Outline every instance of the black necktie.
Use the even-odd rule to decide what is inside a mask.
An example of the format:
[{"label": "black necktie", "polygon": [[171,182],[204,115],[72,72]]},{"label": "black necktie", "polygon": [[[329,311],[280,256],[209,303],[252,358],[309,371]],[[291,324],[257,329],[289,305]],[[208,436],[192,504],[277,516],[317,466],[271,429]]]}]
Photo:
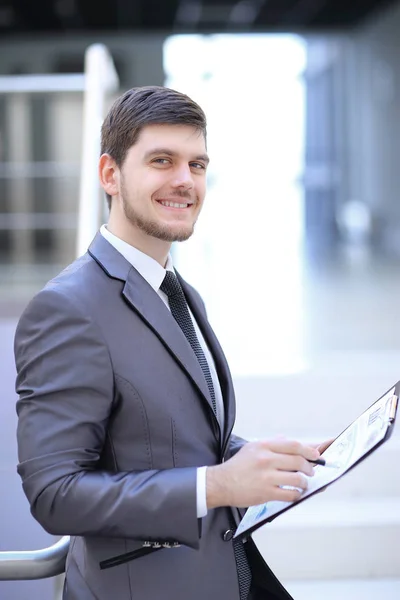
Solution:
[{"label": "black necktie", "polygon": [[[214,412],[217,416],[215,393],[209,366],[196,334],[192,320],[189,311],[184,293],[179,281],[173,272],[167,271],[160,288],[167,296],[171,312],[190,344],[198,360],[201,367],[208,386],[212,402]],[[247,600],[249,595],[251,583],[251,573],[242,540],[235,540],[233,543],[235,558],[237,567],[240,596],[240,600]]]},{"label": "black necktie", "polygon": [[164,279],[159,289],[167,295],[171,312],[190,344],[197,358],[202,370],[207,383],[211,398],[214,413],[217,417],[217,412],[214,387],[208,363],[205,356],[196,334],[195,329],[189,311],[184,293],[179,281],[173,272],[167,271]]}]

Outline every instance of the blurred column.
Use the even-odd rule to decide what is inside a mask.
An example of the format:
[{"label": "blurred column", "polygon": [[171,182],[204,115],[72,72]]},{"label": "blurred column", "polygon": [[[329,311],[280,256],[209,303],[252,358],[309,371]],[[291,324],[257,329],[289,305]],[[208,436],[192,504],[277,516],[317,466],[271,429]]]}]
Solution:
[{"label": "blurred column", "polygon": [[58,175],[51,179],[52,190],[53,214],[59,225],[56,233],[54,263],[65,265],[74,260],[79,190],[79,167],[81,159],[82,115],[82,94],[62,94],[52,95],[48,105],[49,114],[48,118],[49,128],[49,155],[57,166]]},{"label": "blurred column", "polygon": [[329,253],[335,248],[338,240],[336,217],[340,196],[341,175],[340,142],[340,105],[337,91],[340,80],[339,60],[340,46],[339,40],[321,40],[308,42],[307,54],[308,62],[305,75],[307,95],[306,114],[306,144],[304,182],[305,200],[305,240],[308,251],[313,256]]},{"label": "blurred column", "polygon": [[[10,179],[8,190],[10,201],[10,212],[15,215],[13,219],[14,225],[11,232],[11,251],[10,262],[15,265],[32,264],[34,255],[33,250],[33,235],[31,217],[33,210],[33,192],[29,178],[23,176]],[[6,100],[6,120],[8,124],[9,159],[11,163],[29,163],[31,159],[30,155],[31,143],[31,132],[29,95],[9,95]]]}]

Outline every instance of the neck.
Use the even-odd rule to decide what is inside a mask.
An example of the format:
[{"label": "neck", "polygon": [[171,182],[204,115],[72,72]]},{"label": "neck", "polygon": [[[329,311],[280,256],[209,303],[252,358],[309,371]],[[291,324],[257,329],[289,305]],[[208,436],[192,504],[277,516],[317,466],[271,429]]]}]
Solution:
[{"label": "neck", "polygon": [[115,236],[156,260],[162,267],[165,267],[171,246],[171,242],[167,242],[148,235],[141,230],[126,222],[118,224],[111,214],[106,228]]}]

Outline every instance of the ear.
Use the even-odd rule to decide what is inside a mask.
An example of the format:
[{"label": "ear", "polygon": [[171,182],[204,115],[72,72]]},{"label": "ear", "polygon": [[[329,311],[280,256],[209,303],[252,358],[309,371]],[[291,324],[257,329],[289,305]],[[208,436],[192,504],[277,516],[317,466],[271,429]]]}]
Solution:
[{"label": "ear", "polygon": [[108,195],[113,196],[117,195],[119,191],[119,169],[116,164],[113,158],[108,154],[104,154],[100,156],[99,165],[99,176],[100,182],[104,190]]}]

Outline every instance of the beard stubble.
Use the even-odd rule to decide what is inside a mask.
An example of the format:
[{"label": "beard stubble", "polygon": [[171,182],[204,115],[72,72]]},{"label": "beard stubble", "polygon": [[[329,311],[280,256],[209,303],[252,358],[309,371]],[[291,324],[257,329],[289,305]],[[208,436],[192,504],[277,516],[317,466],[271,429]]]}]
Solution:
[{"label": "beard stubble", "polygon": [[[123,180],[121,183],[121,196],[123,209],[126,219],[135,227],[139,229],[145,234],[163,241],[170,242],[182,242],[188,240],[194,232],[195,221],[189,226],[179,228],[161,224],[154,220],[141,216],[138,211],[134,209],[128,198],[129,197]],[[182,191],[177,191],[174,196],[168,199],[172,201],[176,200],[180,198],[190,199],[190,195],[186,192]]]}]

